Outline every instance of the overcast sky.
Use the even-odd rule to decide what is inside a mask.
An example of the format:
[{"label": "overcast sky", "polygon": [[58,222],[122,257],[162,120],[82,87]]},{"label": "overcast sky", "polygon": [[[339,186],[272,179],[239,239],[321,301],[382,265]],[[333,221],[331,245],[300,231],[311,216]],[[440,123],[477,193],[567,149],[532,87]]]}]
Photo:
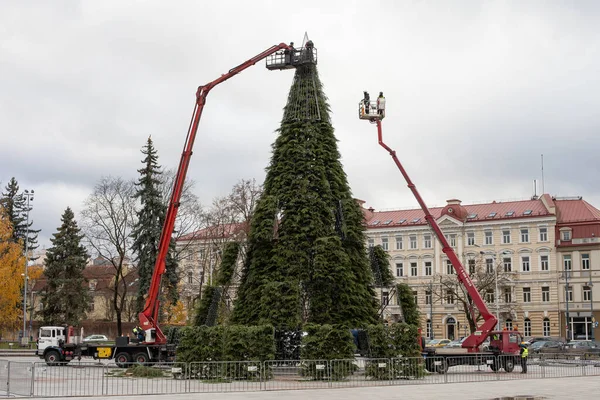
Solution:
[{"label": "overcast sky", "polygon": [[[384,139],[397,153],[428,204],[435,207],[454,197],[468,203],[530,198],[535,178],[541,193],[541,153],[544,157],[544,191],[557,196],[580,196],[600,208],[599,162],[600,58],[600,3],[592,1],[299,1],[5,1],[0,1],[0,181],[3,189],[14,175],[22,189],[36,190],[31,216],[35,228],[41,229],[40,244],[48,247],[65,208],[70,205],[78,218],[83,202],[101,177],[108,175],[136,178],[142,157],[140,150],[151,134],[163,167],[177,168],[195,99],[195,89],[274,44],[293,41],[299,46],[306,30],[318,49],[318,70],[329,100],[343,163],[354,195],[379,210],[418,206],[388,154],[377,143],[375,126],[357,118],[357,105],[365,89],[374,97],[382,90],[387,98],[387,117],[383,123]],[[294,71],[268,71],[262,62],[212,90],[204,110],[188,176],[196,182],[196,191],[203,204],[228,193],[237,180],[255,178],[262,183]]]}]

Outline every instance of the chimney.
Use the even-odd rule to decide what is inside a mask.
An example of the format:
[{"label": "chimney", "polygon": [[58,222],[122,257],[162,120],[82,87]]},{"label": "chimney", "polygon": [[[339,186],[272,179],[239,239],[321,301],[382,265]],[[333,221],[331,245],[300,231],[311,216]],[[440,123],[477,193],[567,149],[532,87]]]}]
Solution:
[{"label": "chimney", "polygon": [[447,205],[459,205],[461,204],[461,200],[457,199],[450,199],[448,200],[447,201]]}]

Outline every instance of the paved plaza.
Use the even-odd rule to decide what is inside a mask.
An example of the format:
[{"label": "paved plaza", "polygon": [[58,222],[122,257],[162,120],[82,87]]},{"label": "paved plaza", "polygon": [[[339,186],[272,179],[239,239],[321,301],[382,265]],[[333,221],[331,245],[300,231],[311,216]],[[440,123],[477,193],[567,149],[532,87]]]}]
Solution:
[{"label": "paved plaza", "polygon": [[[172,395],[110,396],[106,399],[122,400],[161,399],[186,400],[211,399],[217,400],[292,399],[355,400],[380,399],[416,399],[481,400],[511,398],[576,399],[591,399],[598,398],[600,394],[600,377],[596,376],[589,377],[572,377],[553,379],[531,379],[515,381],[502,381],[423,385],[348,388],[350,389],[325,389],[223,393],[195,393]],[[91,397],[72,397],[73,400],[89,400]]]}]

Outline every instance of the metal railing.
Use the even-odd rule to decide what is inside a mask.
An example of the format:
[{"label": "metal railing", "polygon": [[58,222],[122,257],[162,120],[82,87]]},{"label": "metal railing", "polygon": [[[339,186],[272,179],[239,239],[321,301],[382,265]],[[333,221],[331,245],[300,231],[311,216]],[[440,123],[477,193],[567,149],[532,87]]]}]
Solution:
[{"label": "metal railing", "polygon": [[522,373],[521,358],[517,356],[495,356],[475,357],[471,356],[415,358],[365,358],[330,360],[281,360],[234,362],[207,362],[146,364],[142,366],[135,364],[123,368],[98,362],[72,362],[66,365],[48,366],[42,362],[20,362],[0,360],[0,379],[5,385],[5,390],[0,391],[0,396],[47,397],[98,396],[226,392],[366,387],[370,386],[415,385],[531,379],[594,376],[600,376],[600,354],[557,354],[532,355],[528,358],[526,374]]}]

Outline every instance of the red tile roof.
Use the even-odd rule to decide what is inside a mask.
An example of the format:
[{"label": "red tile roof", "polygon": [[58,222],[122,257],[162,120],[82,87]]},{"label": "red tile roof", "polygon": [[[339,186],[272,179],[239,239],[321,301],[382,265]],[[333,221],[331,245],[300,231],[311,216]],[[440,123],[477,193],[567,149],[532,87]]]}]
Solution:
[{"label": "red tile roof", "polygon": [[557,208],[558,219],[558,223],[564,223],[588,221],[600,221],[600,210],[597,209],[584,200],[578,198],[576,199],[571,199],[567,200],[559,199],[555,199],[555,203]]},{"label": "red tile roof", "polygon": [[231,223],[227,224],[223,224],[211,226],[185,235],[177,239],[177,241],[197,240],[216,239],[228,238],[237,234],[240,232],[247,231],[248,229],[248,223]]},{"label": "red tile roof", "polygon": [[[500,202],[466,205],[462,205],[466,210],[469,217],[466,222],[476,222],[507,219],[522,218],[526,218],[552,215],[539,198],[535,200],[531,200]],[[424,217],[424,212],[420,209],[411,209],[407,210],[383,211],[375,211],[370,218],[368,213],[365,213],[365,218],[368,228],[379,228],[389,226],[426,225]],[[434,207],[429,209],[431,213],[436,219],[440,217],[445,207]],[[404,220],[403,224],[398,222]],[[387,220],[392,222],[386,224]],[[417,219],[417,222],[412,222]]]}]

